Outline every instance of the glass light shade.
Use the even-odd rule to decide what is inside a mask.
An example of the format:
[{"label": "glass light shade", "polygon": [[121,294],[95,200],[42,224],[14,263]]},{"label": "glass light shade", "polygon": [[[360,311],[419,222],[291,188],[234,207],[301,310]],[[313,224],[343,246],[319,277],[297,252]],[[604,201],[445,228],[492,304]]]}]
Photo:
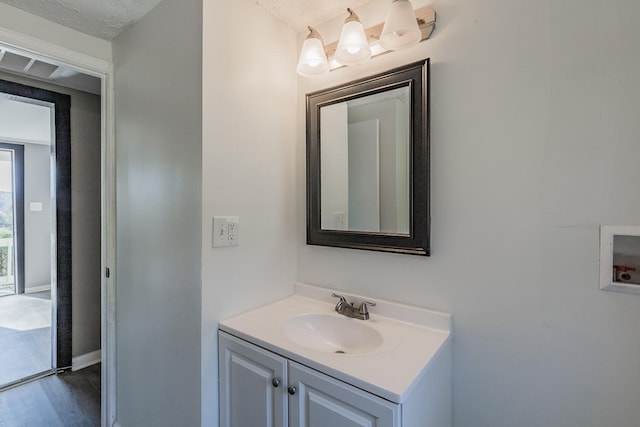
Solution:
[{"label": "glass light shade", "polygon": [[380,45],[387,50],[398,50],[410,47],[419,43],[422,38],[422,34],[420,29],[412,6],[410,0],[394,0],[388,13],[380,38]]},{"label": "glass light shade", "polygon": [[299,61],[297,67],[297,73],[305,77],[313,77],[328,73],[329,69],[329,66],[322,41],[318,38],[310,37],[304,41],[300,55]]},{"label": "glass light shade", "polygon": [[338,62],[343,65],[351,65],[359,63],[369,58],[371,54],[367,38],[365,34],[363,25],[359,20],[348,18],[343,27],[336,51],[335,57]]}]

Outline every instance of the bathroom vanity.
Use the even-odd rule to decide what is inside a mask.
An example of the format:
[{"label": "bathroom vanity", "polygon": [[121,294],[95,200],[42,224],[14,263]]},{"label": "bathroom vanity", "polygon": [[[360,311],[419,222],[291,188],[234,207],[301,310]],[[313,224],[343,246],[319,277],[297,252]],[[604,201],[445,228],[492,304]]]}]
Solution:
[{"label": "bathroom vanity", "polygon": [[[346,427],[366,426],[387,427],[451,427],[451,318],[448,314],[375,299],[376,306],[371,308],[368,321],[351,318],[335,312],[336,301],[331,290],[298,284],[294,295],[221,322],[219,328],[219,359],[220,425],[226,427],[250,426],[297,427],[317,426]],[[372,299],[342,292],[348,302],[358,304]]]}]

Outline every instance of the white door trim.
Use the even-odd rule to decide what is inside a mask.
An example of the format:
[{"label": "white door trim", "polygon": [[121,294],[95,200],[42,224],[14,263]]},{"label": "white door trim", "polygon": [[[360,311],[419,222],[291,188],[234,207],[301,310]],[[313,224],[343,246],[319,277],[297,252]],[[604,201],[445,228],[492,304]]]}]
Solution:
[{"label": "white door trim", "polygon": [[[101,211],[102,215],[101,230],[102,244],[101,261],[103,273],[101,283],[101,350],[102,354],[101,427],[109,427],[115,425],[116,411],[116,337],[115,323],[116,303],[115,292],[116,288],[115,277],[116,222],[115,191],[115,140],[113,63],[78,52],[26,35],[0,27],[0,48],[46,61],[75,68],[85,73],[101,78],[102,84],[101,103],[101,163],[102,167],[101,186]],[[106,279],[105,270],[110,269],[110,277]]]}]

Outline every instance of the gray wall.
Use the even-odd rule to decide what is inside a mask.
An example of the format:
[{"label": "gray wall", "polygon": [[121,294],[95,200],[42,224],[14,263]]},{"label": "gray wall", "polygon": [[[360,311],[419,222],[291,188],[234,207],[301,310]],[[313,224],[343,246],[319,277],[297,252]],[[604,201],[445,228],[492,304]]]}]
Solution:
[{"label": "gray wall", "polygon": [[[640,145],[640,89],[638,52],[640,3],[635,0],[613,0],[603,4],[594,0],[537,1],[519,0],[437,0],[429,2],[439,15],[434,37],[414,48],[378,57],[359,67],[346,67],[318,80],[299,79],[299,124],[304,122],[304,93],[371,74],[431,56],[432,254],[430,258],[305,246],[304,147],[301,142],[298,157],[298,279],[303,282],[325,285],[356,293],[451,311],[454,323],[454,418],[456,427],[636,427],[640,419],[640,296],[599,290],[599,225],[640,225],[640,200],[638,196]],[[375,0],[357,10],[361,18],[381,23],[389,1]],[[339,35],[341,17],[332,28],[316,27],[328,41]],[[298,140],[304,142],[304,126],[299,127]],[[423,6],[423,1],[412,1],[415,7]]]},{"label": "gray wall", "polygon": [[166,0],[112,42],[115,67],[117,194],[117,261],[116,270],[117,292],[117,421],[123,427],[152,426],[200,426],[201,236],[202,69],[202,0]]},{"label": "gray wall", "polygon": [[[71,100],[72,226],[72,314],[73,318],[72,335],[72,353],[74,357],[98,350],[101,346],[100,314],[101,306],[101,261],[100,257],[101,173],[101,102],[99,96],[58,86],[11,74],[0,72],[0,79],[8,80],[70,95]],[[26,205],[25,214],[29,214],[28,209],[29,200],[25,198]]]},{"label": "gray wall", "polygon": [[[50,168],[51,156],[51,146],[44,145],[25,143],[24,148],[25,175],[24,179],[25,203],[25,291],[29,293],[29,288],[51,285],[51,196],[50,192],[51,174]],[[42,211],[30,211],[30,202],[42,202]]]}]

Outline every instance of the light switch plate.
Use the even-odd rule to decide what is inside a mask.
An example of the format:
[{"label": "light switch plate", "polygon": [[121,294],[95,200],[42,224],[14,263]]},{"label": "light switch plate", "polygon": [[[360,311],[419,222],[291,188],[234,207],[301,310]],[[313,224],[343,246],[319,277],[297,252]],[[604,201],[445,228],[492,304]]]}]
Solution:
[{"label": "light switch plate", "polygon": [[239,217],[233,216],[213,216],[213,247],[237,246],[239,239]]}]

